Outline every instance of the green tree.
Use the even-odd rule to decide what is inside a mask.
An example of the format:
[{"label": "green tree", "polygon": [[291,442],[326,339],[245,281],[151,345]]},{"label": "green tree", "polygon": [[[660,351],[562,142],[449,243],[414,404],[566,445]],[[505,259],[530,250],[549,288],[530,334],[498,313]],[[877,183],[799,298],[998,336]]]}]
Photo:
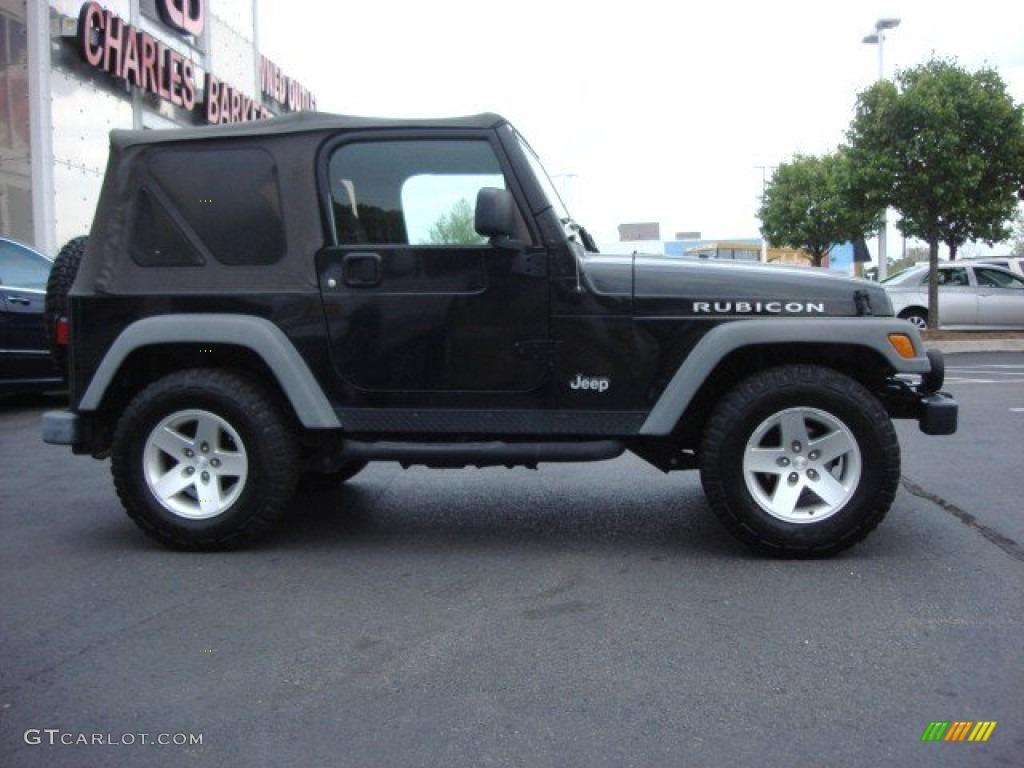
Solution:
[{"label": "green tree", "polygon": [[1024,257],[1024,209],[1018,208],[1013,219],[1013,230],[1011,238],[1011,255],[1015,257]]},{"label": "green tree", "polygon": [[888,266],[888,271],[890,275],[894,275],[898,273],[914,266],[919,262],[924,262],[928,260],[929,252],[927,247],[917,246],[911,246],[907,248],[904,256],[898,259],[894,260],[890,258]]},{"label": "green tree", "polygon": [[863,238],[877,230],[880,223],[881,206],[869,203],[864,196],[856,194],[846,156],[842,151],[822,156],[795,155],[791,162],[779,166],[765,190],[759,213],[762,234],[771,245],[799,248],[811,254],[814,266],[819,266],[835,245]]},{"label": "green tree", "polygon": [[434,245],[476,245],[485,243],[486,239],[475,231],[474,221],[475,217],[473,208],[464,197],[458,201],[448,213],[444,214],[431,226],[428,242]]},{"label": "green tree", "polygon": [[898,225],[904,234],[928,242],[931,271],[929,290],[929,327],[939,326],[937,268],[939,243],[945,243],[953,259],[959,247],[969,241],[997,242],[1009,236],[1007,224],[1024,189],[1024,110],[1013,102],[1000,75],[990,68],[969,73],[950,60],[933,59],[920,66],[897,74],[896,82],[880,81],[859,95],[854,119],[848,132],[850,156],[857,175],[855,186],[864,197],[895,207],[903,217]]}]

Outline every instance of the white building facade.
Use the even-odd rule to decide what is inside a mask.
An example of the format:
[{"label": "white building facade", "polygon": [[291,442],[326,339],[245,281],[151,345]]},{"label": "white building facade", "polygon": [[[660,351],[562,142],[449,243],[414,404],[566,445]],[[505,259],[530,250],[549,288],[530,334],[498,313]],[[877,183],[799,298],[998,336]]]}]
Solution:
[{"label": "white building facade", "polygon": [[66,240],[89,232],[106,164],[111,129],[155,129],[241,121],[316,107],[316,97],[258,52],[258,0],[48,0],[0,0],[0,232],[52,256]]}]

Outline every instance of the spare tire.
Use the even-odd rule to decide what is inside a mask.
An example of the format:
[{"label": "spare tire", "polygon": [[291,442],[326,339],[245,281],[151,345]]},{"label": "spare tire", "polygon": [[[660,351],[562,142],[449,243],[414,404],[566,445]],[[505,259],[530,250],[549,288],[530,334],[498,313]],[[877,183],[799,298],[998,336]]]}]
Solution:
[{"label": "spare tire", "polygon": [[59,321],[67,315],[67,295],[76,276],[88,240],[87,236],[78,236],[67,242],[61,249],[56,257],[47,282],[44,310],[44,323],[47,340],[51,356],[57,369],[66,382],[68,377],[67,345],[58,343],[57,333]]}]

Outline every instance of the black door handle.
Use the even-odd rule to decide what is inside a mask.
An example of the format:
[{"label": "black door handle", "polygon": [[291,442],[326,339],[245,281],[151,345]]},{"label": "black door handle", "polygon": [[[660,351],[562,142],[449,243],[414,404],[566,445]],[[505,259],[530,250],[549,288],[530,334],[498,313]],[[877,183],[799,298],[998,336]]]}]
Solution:
[{"label": "black door handle", "polygon": [[351,287],[369,287],[379,285],[383,278],[383,273],[381,256],[377,253],[349,253],[344,256],[342,262],[342,274],[344,283]]}]

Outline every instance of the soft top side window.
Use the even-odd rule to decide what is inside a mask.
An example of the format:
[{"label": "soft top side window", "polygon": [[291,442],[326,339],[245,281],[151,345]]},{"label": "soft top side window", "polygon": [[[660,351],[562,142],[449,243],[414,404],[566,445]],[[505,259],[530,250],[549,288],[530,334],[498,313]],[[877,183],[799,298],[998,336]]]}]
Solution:
[{"label": "soft top side window", "polygon": [[148,190],[138,198],[132,242],[132,258],[141,266],[190,266],[203,264],[207,254],[226,266],[257,266],[277,263],[285,253],[285,238],[276,165],[272,156],[261,148],[224,149],[220,148],[167,148],[154,152],[145,164],[149,175]]}]

